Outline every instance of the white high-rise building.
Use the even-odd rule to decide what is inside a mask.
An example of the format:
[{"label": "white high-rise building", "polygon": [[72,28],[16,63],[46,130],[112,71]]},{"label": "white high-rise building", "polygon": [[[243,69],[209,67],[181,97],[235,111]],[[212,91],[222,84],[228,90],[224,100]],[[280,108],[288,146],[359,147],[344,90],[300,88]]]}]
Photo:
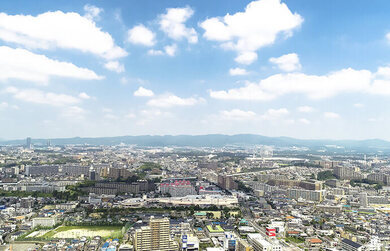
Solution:
[{"label": "white high-rise building", "polygon": [[360,203],[361,207],[368,207],[368,200],[367,193],[360,193],[359,195],[360,199]]},{"label": "white high-rise building", "polygon": [[134,246],[135,250],[140,251],[166,251],[175,250],[175,243],[171,240],[170,235],[170,223],[168,218],[154,218],[153,215],[150,219],[149,226],[145,226],[137,229],[134,235]]}]

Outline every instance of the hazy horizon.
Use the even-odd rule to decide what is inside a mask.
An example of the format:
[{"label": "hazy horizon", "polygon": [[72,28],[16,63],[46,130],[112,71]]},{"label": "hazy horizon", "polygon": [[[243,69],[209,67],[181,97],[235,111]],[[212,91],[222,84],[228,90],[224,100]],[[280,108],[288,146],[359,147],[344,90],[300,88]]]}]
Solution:
[{"label": "hazy horizon", "polygon": [[28,138],[31,138],[33,140],[45,140],[62,139],[85,138],[97,139],[102,138],[108,138],[131,137],[165,137],[172,136],[170,137],[187,136],[193,137],[200,136],[210,136],[214,135],[227,136],[233,136],[246,135],[259,136],[271,138],[289,138],[298,140],[331,141],[354,141],[377,140],[381,140],[385,141],[390,142],[389,140],[378,138],[365,138],[357,139],[343,138],[339,139],[327,138],[303,138],[284,136],[283,135],[279,136],[268,136],[260,134],[246,133],[229,134],[215,133],[211,133],[207,134],[158,134],[150,135],[152,134],[129,135],[124,135],[102,136],[89,136],[83,137],[79,136],[67,137],[55,137],[51,138],[39,137],[34,138],[29,136],[24,138],[0,138],[0,142],[15,141],[24,141]]}]

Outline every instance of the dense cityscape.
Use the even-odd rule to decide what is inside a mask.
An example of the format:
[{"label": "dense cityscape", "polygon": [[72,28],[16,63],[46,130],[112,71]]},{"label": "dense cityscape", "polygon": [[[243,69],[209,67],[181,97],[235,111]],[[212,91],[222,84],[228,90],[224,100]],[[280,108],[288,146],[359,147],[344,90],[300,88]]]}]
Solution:
[{"label": "dense cityscape", "polygon": [[1,243],[10,250],[38,249],[43,250],[204,250],[212,251],[233,250],[241,251],[258,250],[390,250],[390,164],[387,156],[369,155],[353,152],[342,154],[293,148],[274,148],[270,146],[256,145],[246,147],[238,146],[228,146],[220,148],[200,147],[141,147],[123,144],[112,146],[74,145],[55,146],[48,140],[46,145],[33,145],[33,140],[29,137],[23,146],[2,146],[0,154],[1,176],[0,223]]}]

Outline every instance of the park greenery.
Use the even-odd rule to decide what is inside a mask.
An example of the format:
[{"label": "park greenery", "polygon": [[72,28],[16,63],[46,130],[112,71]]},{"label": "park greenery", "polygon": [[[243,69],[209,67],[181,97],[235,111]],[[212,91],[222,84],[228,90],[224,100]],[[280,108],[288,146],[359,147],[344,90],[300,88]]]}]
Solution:
[{"label": "park greenery", "polygon": [[332,171],[328,170],[327,171],[323,171],[318,173],[317,176],[317,180],[323,181],[324,180],[334,179],[336,178],[333,173]]}]

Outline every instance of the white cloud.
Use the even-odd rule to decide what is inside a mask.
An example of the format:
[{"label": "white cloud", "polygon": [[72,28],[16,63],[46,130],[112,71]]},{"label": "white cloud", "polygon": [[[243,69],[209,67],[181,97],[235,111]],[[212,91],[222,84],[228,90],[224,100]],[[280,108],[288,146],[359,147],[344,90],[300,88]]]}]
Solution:
[{"label": "white cloud", "polygon": [[76,119],[83,119],[86,112],[83,108],[76,106],[72,106],[64,108],[63,109],[61,115],[62,116],[73,120]]},{"label": "white cloud", "polygon": [[116,73],[121,73],[125,71],[124,65],[122,64],[117,61],[110,61],[106,63],[105,62],[104,67],[107,69],[111,71],[118,72]]},{"label": "white cloud", "polygon": [[280,0],[260,0],[249,3],[246,7],[244,12],[238,12],[234,14],[227,14],[223,17],[213,17],[203,21],[200,25],[205,31],[204,36],[206,39],[220,42],[223,48],[237,51],[239,54],[235,61],[240,61],[248,64],[256,60],[257,56],[256,51],[265,46],[273,44],[276,40],[279,34],[291,35],[293,30],[301,25],[303,19],[299,14],[291,12],[285,3],[281,3]]},{"label": "white cloud", "polygon": [[134,96],[143,97],[150,97],[154,96],[154,95],[153,91],[142,87],[140,87],[134,92]]},{"label": "white cloud", "polygon": [[90,99],[91,97],[87,94],[84,92],[83,92],[79,94],[79,98],[84,99]]},{"label": "white cloud", "polygon": [[148,55],[154,56],[163,55],[164,55],[164,51],[160,50],[157,50],[151,49],[149,50],[148,51]]},{"label": "white cloud", "polygon": [[201,103],[205,102],[204,99],[191,97],[192,98],[182,98],[172,94],[167,94],[156,98],[152,99],[147,102],[147,105],[156,107],[167,108],[175,106],[192,106]]},{"label": "white cloud", "polygon": [[71,63],[54,60],[42,55],[36,54],[24,49],[15,49],[5,46],[0,46],[0,81],[5,81],[11,79],[16,79],[40,83],[44,83],[48,82],[49,78],[53,76],[58,77],[65,77],[89,80],[98,80],[104,77],[99,76],[94,72],[88,69],[78,67]]},{"label": "white cloud", "polygon": [[311,99],[322,99],[332,97],[344,93],[363,93],[375,95],[390,95],[390,79],[386,74],[390,74],[390,68],[386,69],[382,67],[375,73],[365,70],[355,70],[351,68],[344,69],[330,73],[326,75],[309,75],[301,73],[292,73],[276,74],[262,80],[258,83],[246,83],[245,86],[224,91],[210,91],[210,96],[217,99],[236,100],[257,100],[264,101],[271,100],[283,95],[290,94],[302,94]]},{"label": "white cloud", "polygon": [[142,45],[147,46],[152,46],[156,43],[155,38],[155,34],[149,29],[144,26],[145,25],[139,24],[141,25],[134,26],[132,29],[128,30],[128,40],[130,43]]},{"label": "white cloud", "polygon": [[252,111],[245,111],[238,109],[234,109],[229,111],[228,110],[222,111],[220,113],[222,119],[231,120],[248,120],[253,119],[256,117],[256,113]]},{"label": "white cloud", "polygon": [[23,15],[9,15],[5,13],[0,13],[0,39],[25,46],[30,48],[49,49],[59,48],[66,49],[73,49],[94,54],[110,60],[122,57],[127,56],[127,52],[115,44],[114,40],[109,33],[102,31],[100,27],[97,27],[94,21],[77,13],[71,12],[65,13],[61,11],[46,12],[37,16]]},{"label": "white cloud", "polygon": [[183,8],[168,8],[165,14],[160,15],[159,19],[160,29],[166,33],[169,37],[175,40],[180,40],[186,38],[189,43],[197,43],[198,39],[197,34],[194,28],[189,28],[185,26],[185,22],[193,15],[194,11],[189,7]]},{"label": "white cloud", "polygon": [[300,64],[298,55],[295,53],[291,53],[279,57],[277,58],[273,57],[269,59],[270,62],[278,66],[278,68],[284,71],[289,72],[296,71],[301,69],[301,65]]},{"label": "white cloud", "polygon": [[277,119],[289,114],[289,111],[285,108],[282,108],[278,109],[268,109],[266,112],[261,118],[266,120],[270,120]]},{"label": "white cloud", "polygon": [[265,92],[261,89],[259,85],[251,83],[247,83],[246,86],[240,88],[232,89],[225,91],[214,91],[210,90],[209,93],[210,93],[210,97],[217,99],[230,100],[260,100],[264,101],[267,100],[271,100],[275,98],[275,95],[270,94]]},{"label": "white cloud", "polygon": [[338,113],[330,112],[324,112],[323,115],[325,118],[330,119],[336,119],[340,118],[340,115]]},{"label": "white cloud", "polygon": [[152,49],[148,50],[148,55],[154,56],[167,55],[171,57],[175,56],[177,51],[177,45],[175,44],[171,44],[173,45],[168,45],[164,47],[164,50],[156,50]]},{"label": "white cloud", "polygon": [[80,99],[76,97],[64,94],[58,94],[50,92],[44,92],[40,90],[36,89],[20,89],[13,87],[9,87],[5,89],[6,93],[12,94],[13,98],[17,99],[21,101],[39,104],[44,104],[54,106],[67,106],[76,104],[80,102]]},{"label": "white cloud", "polygon": [[166,47],[165,45],[164,50],[167,55],[173,57],[171,56],[175,56],[177,49],[177,45],[175,44],[167,46]]},{"label": "white cloud", "polygon": [[232,76],[239,76],[246,75],[249,73],[245,70],[247,69],[240,68],[236,67],[238,68],[232,68],[229,70],[229,74]]},{"label": "white cloud", "polygon": [[100,13],[102,13],[104,9],[91,5],[88,4],[84,6],[85,16],[87,19],[94,20],[94,19],[99,20],[100,18]]},{"label": "white cloud", "polygon": [[297,108],[298,111],[304,113],[309,113],[314,111],[315,109],[313,107],[307,106],[301,106]]},{"label": "white cloud", "polygon": [[308,119],[302,118],[298,120],[300,122],[304,124],[310,124],[311,123]]},{"label": "white cloud", "polygon": [[256,60],[257,60],[257,53],[249,51],[245,52],[240,52],[238,56],[235,59],[236,62],[242,64],[248,65],[252,63]]},{"label": "white cloud", "polygon": [[387,36],[385,36],[389,43],[390,41],[390,32],[385,35]]}]

